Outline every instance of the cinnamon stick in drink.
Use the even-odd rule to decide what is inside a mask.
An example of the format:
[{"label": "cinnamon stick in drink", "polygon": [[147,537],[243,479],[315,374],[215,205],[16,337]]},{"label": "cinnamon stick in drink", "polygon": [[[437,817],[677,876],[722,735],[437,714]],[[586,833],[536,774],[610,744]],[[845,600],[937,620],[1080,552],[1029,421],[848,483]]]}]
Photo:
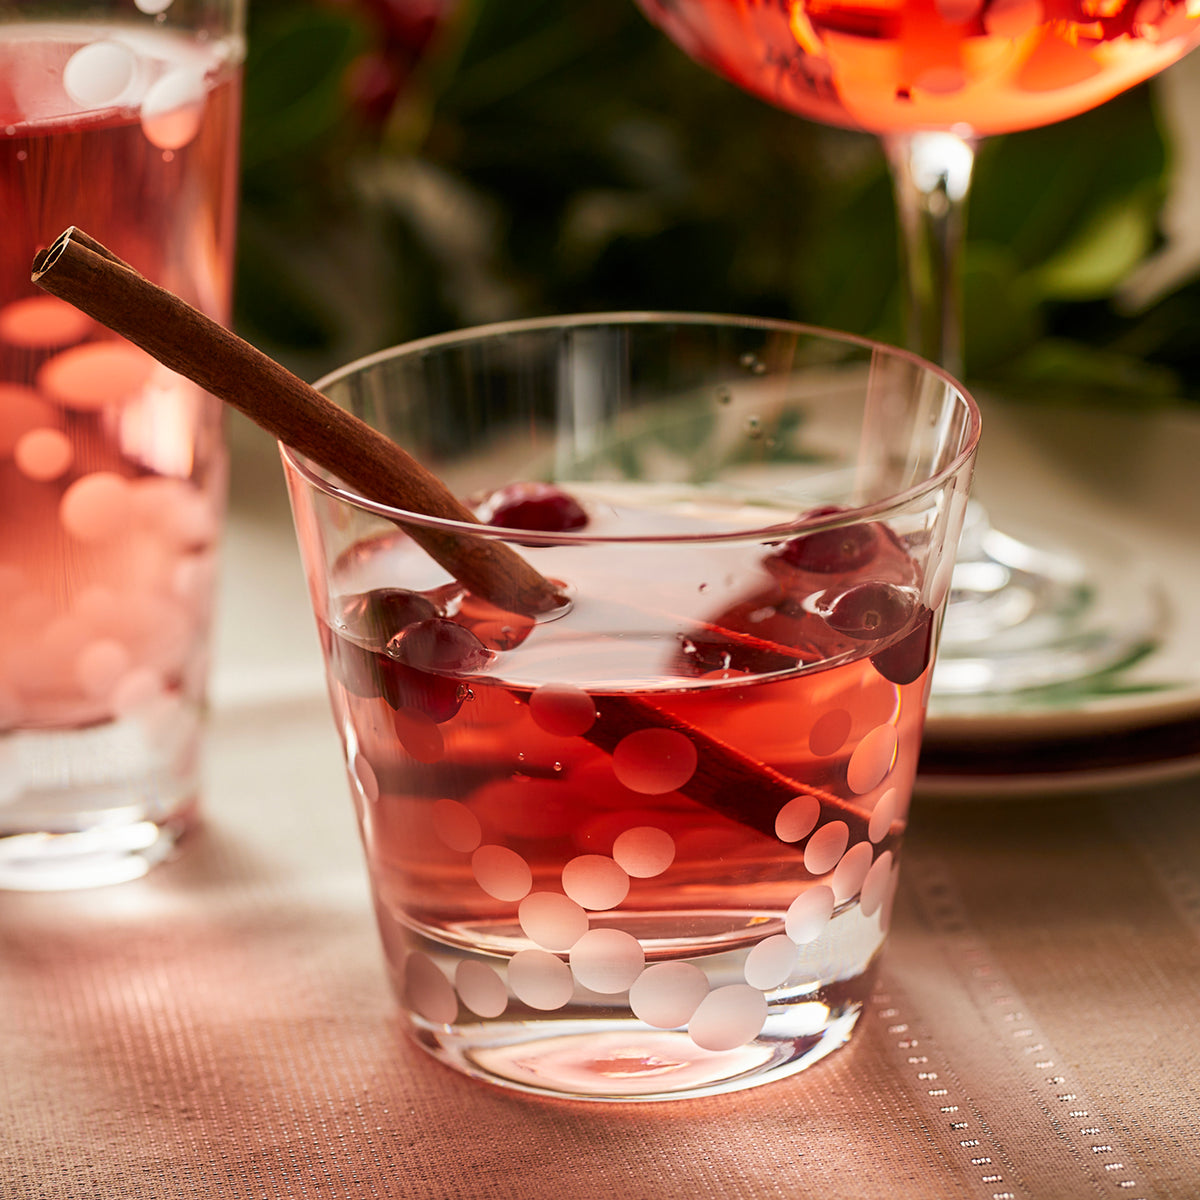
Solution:
[{"label": "cinnamon stick in drink", "polygon": [[[35,258],[32,280],[44,290],[74,305],[181,375],[241,411],[277,439],[352,486],[366,500],[459,523],[478,524],[474,515],[416,460],[388,438],[326,398],[275,361],[165,289],[154,284],[93,239],[72,226]],[[534,616],[561,607],[565,602],[557,590],[506,543],[412,523],[404,530],[465,587],[507,610]]]}]

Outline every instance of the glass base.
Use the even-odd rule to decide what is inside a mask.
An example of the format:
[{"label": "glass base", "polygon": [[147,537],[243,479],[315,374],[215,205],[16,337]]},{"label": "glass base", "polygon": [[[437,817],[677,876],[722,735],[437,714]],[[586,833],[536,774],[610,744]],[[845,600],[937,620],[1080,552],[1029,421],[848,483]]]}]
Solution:
[{"label": "glass base", "polygon": [[177,702],[157,713],[152,724],[143,716],[77,730],[18,730],[0,735],[0,889],[32,891],[70,890],[109,885],[139,878],[167,857],[195,819],[200,721],[197,711]]},{"label": "glass base", "polygon": [[712,1051],[699,1048],[685,1030],[652,1030],[634,1019],[555,1019],[457,1025],[451,1030],[413,1018],[413,1030],[418,1044],[451,1067],[486,1082],[532,1094],[589,1101],[628,1102],[662,1101],[727,1093],[753,1087],[797,1074],[847,1043],[861,1013],[866,989],[854,982],[837,986],[843,996],[839,1001],[807,995],[774,998],[763,1032],[753,1041],[730,1050]]},{"label": "glass base", "polygon": [[1163,601],[1156,582],[1133,549],[1096,527],[1056,528],[1051,535],[1040,531],[1003,533],[991,526],[982,508],[974,502],[969,506],[933,679],[930,716],[993,711],[1006,694],[1072,683],[1128,664],[1149,651],[1157,641],[1163,620]]}]

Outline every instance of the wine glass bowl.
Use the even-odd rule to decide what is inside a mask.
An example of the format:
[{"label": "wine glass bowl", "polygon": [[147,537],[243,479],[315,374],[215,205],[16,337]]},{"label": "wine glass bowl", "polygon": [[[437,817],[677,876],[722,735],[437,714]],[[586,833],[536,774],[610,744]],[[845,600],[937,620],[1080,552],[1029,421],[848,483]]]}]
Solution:
[{"label": "wine glass bowl", "polygon": [[1182,0],[917,0],[888,4],[819,0],[775,4],[764,0],[638,0],[644,12],[690,56],[747,91],[810,120],[884,135],[929,130],[952,130],[972,137],[1006,133],[1056,122],[1088,111],[1177,61],[1200,41],[1200,10]]}]

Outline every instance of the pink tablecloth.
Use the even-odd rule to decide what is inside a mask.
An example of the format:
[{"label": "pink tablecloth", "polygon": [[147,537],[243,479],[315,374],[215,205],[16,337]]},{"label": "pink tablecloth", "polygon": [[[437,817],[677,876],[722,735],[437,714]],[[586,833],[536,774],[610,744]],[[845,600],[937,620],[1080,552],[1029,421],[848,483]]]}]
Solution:
[{"label": "pink tablecloth", "polygon": [[924,803],[916,807],[895,926],[874,998],[850,1046],[798,1078],[730,1096],[659,1105],[603,1105],[534,1101],[461,1078],[409,1046],[399,1031],[381,967],[344,779],[323,698],[227,705],[217,712],[209,752],[207,823],[178,859],[138,882],[80,894],[0,896],[0,1193],[7,1200],[347,1197],[602,1198],[885,1198],[1165,1197],[1193,1200],[1200,1188],[1200,789],[1195,780],[1076,798]]}]

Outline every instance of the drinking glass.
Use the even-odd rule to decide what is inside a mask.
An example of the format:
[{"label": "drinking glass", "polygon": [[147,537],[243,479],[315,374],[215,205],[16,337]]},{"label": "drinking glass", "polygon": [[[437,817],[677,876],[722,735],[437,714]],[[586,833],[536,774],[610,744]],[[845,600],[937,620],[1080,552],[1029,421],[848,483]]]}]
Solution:
[{"label": "drinking glass", "polygon": [[[654,1100],[740,1089],[801,1070],[846,1042],[857,1019],[887,930],[932,666],[979,428],[976,406],[948,375],[904,351],[782,322],[672,314],[615,314],[516,322],[422,340],[354,363],[318,384],[333,400],[396,440],[467,502],[483,525],[440,520],[370,502],[284,446],[282,455],[388,968],[411,1034],[436,1057],[471,1075],[522,1091],[597,1100]],[[468,589],[425,548],[459,540],[475,554],[481,543],[506,543],[558,591],[547,612],[511,611],[499,572]]]},{"label": "drinking glass", "polygon": [[29,280],[33,255],[70,225],[80,226],[150,277],[218,320],[229,318],[233,255],[243,18],[241,0],[6,1],[0,5],[0,387],[0,887],[32,889],[87,887],[136,877],[165,856],[194,817],[216,549],[227,473],[220,404],[65,303],[36,290]]},{"label": "drinking glass", "polygon": [[[897,206],[910,348],[959,375],[962,368],[959,280],[965,213],[978,138],[1051,123],[1087,111],[1177,61],[1200,41],[1200,12],[1193,0],[897,0],[884,4],[847,0],[637,0],[644,12],[690,56],[754,95],[807,118],[880,135],[891,170]],[[1022,689],[1083,678],[1135,655],[1158,637],[1159,609],[1141,589],[1113,576],[1112,559],[1069,544],[1069,533],[1035,547],[993,529],[981,507],[971,505],[934,692],[940,708],[963,713],[993,711],[997,698]]]}]

